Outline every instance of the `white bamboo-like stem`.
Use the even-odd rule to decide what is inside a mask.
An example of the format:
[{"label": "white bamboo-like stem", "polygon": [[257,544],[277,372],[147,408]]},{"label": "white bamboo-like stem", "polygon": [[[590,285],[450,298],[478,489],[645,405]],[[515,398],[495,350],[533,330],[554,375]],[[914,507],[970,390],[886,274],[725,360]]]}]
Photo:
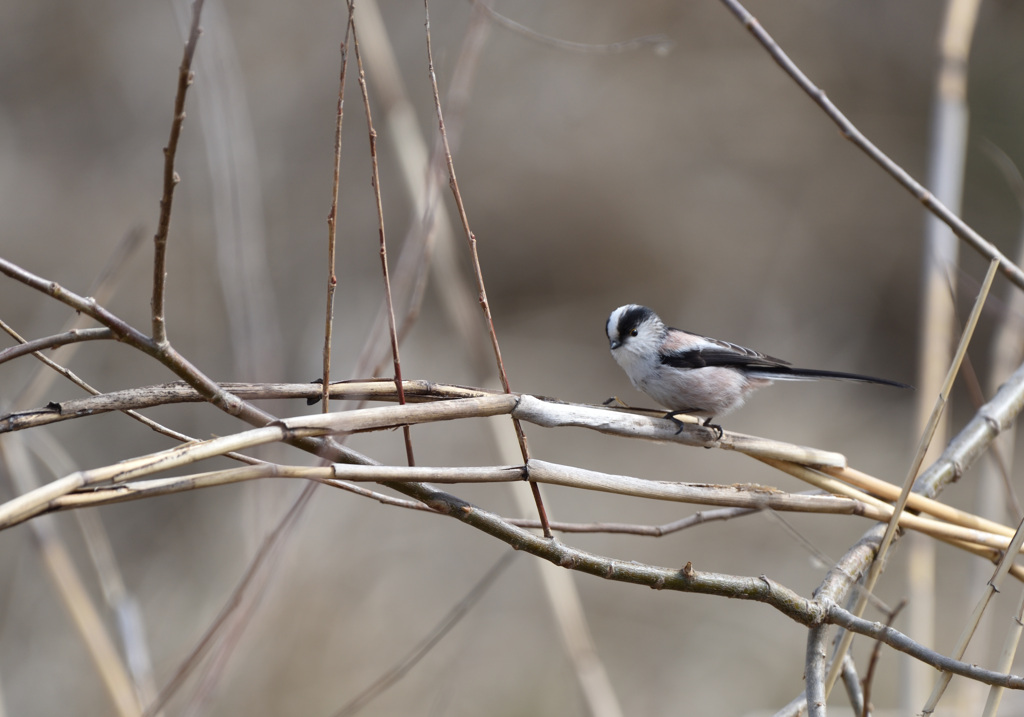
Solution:
[{"label": "white bamboo-like stem", "polygon": [[[268,463],[176,477],[139,480],[57,497],[48,501],[45,509],[56,510],[100,505],[264,478],[286,478],[312,480],[340,487],[342,483],[372,482],[389,484],[430,482],[439,484],[513,482],[527,478],[536,482],[657,500],[758,510],[769,509],[780,511],[855,515],[881,521],[890,519],[894,508],[883,501],[807,467],[764,458],[766,463],[826,491],[832,495],[792,494],[768,486],[699,484],[652,480],[603,473],[532,459],[526,466],[433,467],[372,466],[341,464],[326,466],[293,466]],[[993,532],[903,513],[899,526],[920,532],[992,559],[1010,546],[1006,525]],[[146,464],[152,473],[179,464],[167,460],[169,456],[154,454]],[[1024,568],[1007,565],[1016,577],[1024,579]]]},{"label": "white bamboo-like stem", "polygon": [[[940,45],[941,57],[932,108],[927,184],[936,198],[958,216],[961,212],[968,134],[968,116],[966,99],[969,50],[979,0],[949,0]],[[933,213],[924,216],[924,242],[921,272],[921,320],[918,372],[917,430],[923,430],[931,408],[930,401],[942,385],[943,374],[950,362],[956,323],[956,272],[959,265],[959,241],[950,228]],[[909,630],[932,643],[935,635],[935,547],[928,543],[916,540],[910,542],[908,560],[908,596],[915,609],[908,613]],[[905,712],[913,710],[922,702],[932,678],[925,668],[907,663],[908,676],[901,698]],[[926,458],[932,461],[949,438],[949,417],[942,417],[936,429],[936,439]]]}]

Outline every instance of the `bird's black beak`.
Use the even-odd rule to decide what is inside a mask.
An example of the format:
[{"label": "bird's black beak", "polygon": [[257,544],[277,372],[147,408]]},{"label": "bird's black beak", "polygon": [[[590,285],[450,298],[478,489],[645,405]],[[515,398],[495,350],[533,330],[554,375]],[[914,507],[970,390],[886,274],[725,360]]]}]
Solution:
[{"label": "bird's black beak", "polygon": [[614,350],[621,346],[621,341],[615,340],[610,340],[610,350]]}]

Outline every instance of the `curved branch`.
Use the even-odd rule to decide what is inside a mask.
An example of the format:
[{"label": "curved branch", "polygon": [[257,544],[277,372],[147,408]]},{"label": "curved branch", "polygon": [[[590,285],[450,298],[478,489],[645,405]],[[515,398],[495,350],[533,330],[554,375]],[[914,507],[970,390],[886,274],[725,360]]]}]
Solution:
[{"label": "curved branch", "polygon": [[50,349],[74,343],[97,340],[107,340],[115,338],[114,332],[107,328],[72,329],[62,333],[25,342],[0,351],[0,364],[31,353],[46,349]]}]

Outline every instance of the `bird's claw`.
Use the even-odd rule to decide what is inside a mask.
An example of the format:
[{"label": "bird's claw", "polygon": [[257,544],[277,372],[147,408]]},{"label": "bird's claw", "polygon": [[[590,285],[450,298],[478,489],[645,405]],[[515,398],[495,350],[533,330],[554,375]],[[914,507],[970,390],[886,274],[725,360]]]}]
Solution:
[{"label": "bird's claw", "polygon": [[712,431],[712,433],[716,434],[715,439],[717,441],[721,440],[724,434],[724,429],[720,426],[722,425],[710,423],[713,417],[709,417],[701,424],[705,427]]}]

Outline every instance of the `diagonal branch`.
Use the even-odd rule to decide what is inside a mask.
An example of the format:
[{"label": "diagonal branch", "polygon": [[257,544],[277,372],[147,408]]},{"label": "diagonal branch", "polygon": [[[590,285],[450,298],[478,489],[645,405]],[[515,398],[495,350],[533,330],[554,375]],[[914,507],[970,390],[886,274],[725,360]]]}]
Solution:
[{"label": "diagonal branch", "polygon": [[[398,337],[396,327],[387,253],[387,249],[377,152],[377,135],[373,122],[367,86],[353,12],[353,0],[349,0],[349,23],[358,71],[358,82],[362,95],[369,138],[369,147],[372,169],[371,183],[373,188],[378,222],[379,244],[379,252],[382,270],[386,309],[394,372],[394,380],[400,404],[405,404]],[[410,427],[406,425],[402,427],[408,463],[410,466],[415,464]]]},{"label": "diagonal branch", "polygon": [[[429,0],[424,1],[426,45],[427,49],[428,69],[433,95],[435,109],[449,177],[449,182],[469,247],[473,270],[477,285],[479,302],[487,325],[501,383],[506,394],[511,392],[498,341],[488,300],[478,253],[476,237],[470,227],[468,217],[456,177],[452,155],[446,131],[433,59],[429,14]],[[548,523],[548,519],[539,488],[534,484],[530,484],[545,537],[552,537]],[[530,458],[526,437],[518,418],[513,417],[513,423],[523,460],[526,461]]]},{"label": "diagonal branch", "polygon": [[966,242],[987,259],[998,261],[1000,270],[1017,287],[1024,289],[1024,271],[941,202],[927,189],[862,134],[856,127],[799,68],[781,48],[750,12],[737,0],[720,0],[735,15],[782,69],[826,114],[838,127],[843,137],[851,142],[865,153],[953,231],[958,237]]},{"label": "diagonal branch", "polygon": [[332,343],[334,316],[334,298],[337,285],[336,266],[336,228],[341,166],[342,132],[344,112],[344,95],[348,63],[347,45],[352,21],[353,4],[349,4],[349,16],[346,25],[345,36],[341,44],[341,62],[335,126],[333,176],[331,205],[327,221],[328,225],[328,251],[327,260],[328,278],[326,292],[326,308],[323,355],[322,407],[324,413],[329,412],[329,391],[331,372]]}]

